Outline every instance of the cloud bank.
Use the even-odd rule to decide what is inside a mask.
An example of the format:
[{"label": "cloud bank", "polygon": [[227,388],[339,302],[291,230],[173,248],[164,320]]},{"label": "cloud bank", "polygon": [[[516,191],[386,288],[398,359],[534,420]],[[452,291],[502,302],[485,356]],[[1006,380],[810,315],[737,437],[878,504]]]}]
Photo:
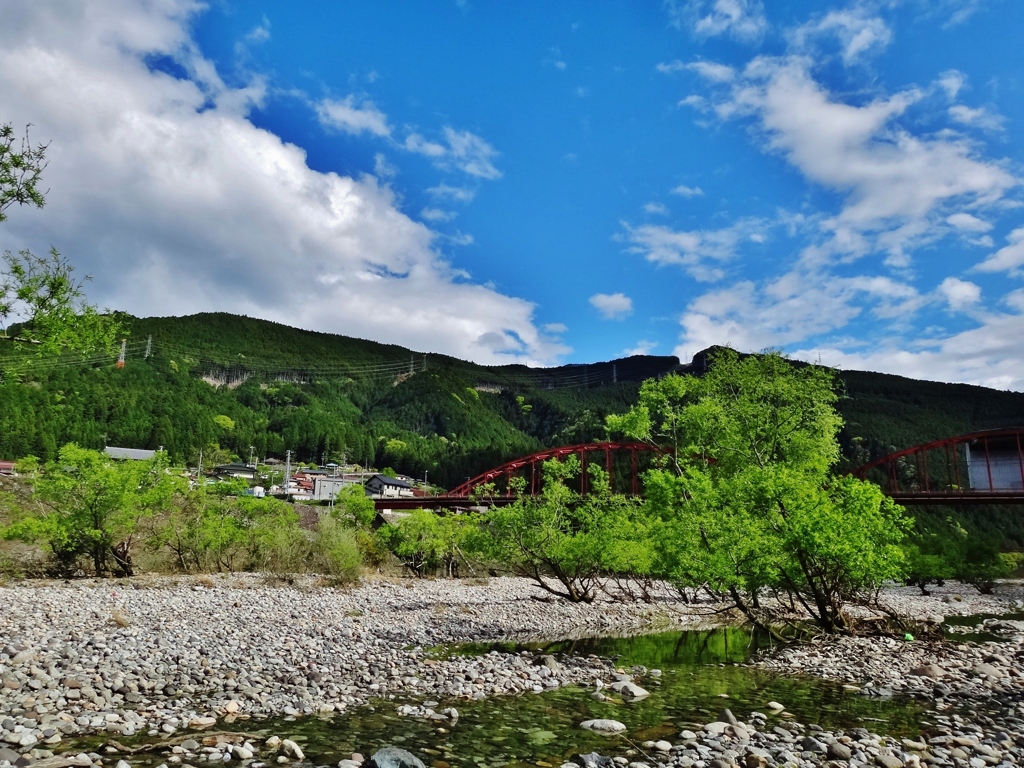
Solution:
[{"label": "cloud bank", "polygon": [[[73,0],[59,4],[25,3],[6,6],[0,34],[0,118],[18,124],[33,123],[33,136],[51,141],[45,181],[51,190],[44,211],[16,211],[2,231],[5,247],[43,249],[53,242],[85,273],[93,274],[91,299],[143,316],[218,310],[243,313],[295,325],[451,354],[485,363],[556,361],[570,350],[534,324],[532,304],[478,284],[444,259],[433,231],[403,214],[392,191],[375,176],[351,177],[309,169],[303,150],[252,124],[247,113],[267,98],[265,84],[256,76],[243,87],[227,86],[190,37],[189,22],[204,6],[194,0],[105,0],[101,3]],[[498,179],[494,149],[474,134],[446,128],[443,146],[423,139],[408,146],[479,179]],[[389,136],[393,129],[374,104],[351,97],[319,104],[322,122],[347,132]],[[170,61],[185,75],[176,76],[146,64],[159,59]],[[454,188],[438,189],[439,196],[470,197]]]}]

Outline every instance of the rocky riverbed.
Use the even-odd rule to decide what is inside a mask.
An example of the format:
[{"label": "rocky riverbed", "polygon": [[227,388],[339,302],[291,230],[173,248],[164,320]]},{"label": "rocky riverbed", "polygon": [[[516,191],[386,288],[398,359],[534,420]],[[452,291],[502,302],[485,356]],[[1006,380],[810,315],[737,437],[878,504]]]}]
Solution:
[{"label": "rocky riverbed", "polygon": [[[706,623],[709,607],[686,606],[666,593],[653,604],[538,602],[536,589],[523,579],[499,578],[478,582],[372,580],[345,592],[306,580],[294,585],[269,585],[256,575],[213,578],[21,584],[0,589],[0,761],[50,768],[118,762],[125,752],[54,757],[71,738],[101,732],[114,741],[140,736],[177,742],[165,748],[168,763],[247,761],[251,765],[302,760],[280,742],[201,734],[212,726],[244,732],[249,718],[338,712],[373,699],[399,696],[417,702],[401,714],[454,724],[458,711],[430,708],[429,699],[468,699],[549,690],[572,684],[615,686],[593,694],[643,700],[642,675],[635,683],[605,660],[494,652],[475,658],[445,658],[430,652],[432,645],[511,638],[555,637]],[[862,730],[833,734],[754,710],[741,721],[727,713],[716,723],[692,724],[671,741],[618,745],[617,762],[669,763],[684,768],[722,768],[735,763],[751,768],[777,764],[818,765],[826,761],[913,768],[922,763],[970,768],[1017,763],[1024,740],[1021,660],[1024,656],[1024,627],[1009,622],[1002,629],[1006,640],[997,646],[862,638],[821,641],[776,653],[754,662],[773,669],[843,680],[867,695],[913,694],[935,703],[929,732],[909,744]],[[1006,586],[994,597],[978,596],[972,589],[951,587],[927,597],[897,588],[884,596],[899,612],[914,616],[1002,614],[1021,604],[1021,589]]]},{"label": "rocky riverbed", "polygon": [[169,735],[183,728],[208,726],[217,720],[333,712],[383,697],[468,698],[541,691],[591,679],[608,665],[595,659],[569,659],[562,663],[535,664],[532,656],[493,654],[477,661],[436,658],[428,650],[436,645],[522,636],[560,636],[700,621],[700,616],[680,603],[572,605],[562,601],[538,602],[536,589],[522,579],[498,578],[477,582],[371,580],[347,592],[318,585],[311,578],[294,585],[267,585],[260,577],[248,575],[213,578],[23,584],[0,589],[0,739],[8,749],[27,751],[54,748],[70,736],[101,731],[125,737],[152,731]]}]

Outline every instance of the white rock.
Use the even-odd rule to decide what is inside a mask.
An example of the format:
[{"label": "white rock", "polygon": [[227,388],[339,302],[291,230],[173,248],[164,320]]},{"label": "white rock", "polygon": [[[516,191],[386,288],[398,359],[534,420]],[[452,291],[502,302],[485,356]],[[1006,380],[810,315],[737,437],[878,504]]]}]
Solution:
[{"label": "white rock", "polygon": [[621,733],[626,730],[626,726],[622,723],[618,721],[609,719],[594,719],[585,721],[580,724],[581,728],[597,733],[608,735]]}]

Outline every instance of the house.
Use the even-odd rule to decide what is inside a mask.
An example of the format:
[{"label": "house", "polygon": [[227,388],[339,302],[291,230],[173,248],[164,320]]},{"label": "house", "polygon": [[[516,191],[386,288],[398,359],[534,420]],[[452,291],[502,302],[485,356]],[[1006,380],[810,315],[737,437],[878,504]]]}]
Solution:
[{"label": "house", "polygon": [[376,474],[366,481],[364,486],[369,494],[375,498],[390,498],[409,497],[413,496],[412,488],[410,483],[402,479],[389,477],[381,474]]},{"label": "house", "polygon": [[15,473],[15,462],[11,461],[0,461],[0,476],[13,476]]},{"label": "house", "polygon": [[108,446],[103,451],[112,458],[118,459],[139,460],[149,460],[154,458],[157,452],[153,450],[137,449]]},{"label": "house", "polygon": [[214,475],[221,478],[239,478],[251,481],[256,480],[256,468],[252,466],[238,463],[233,463],[229,464],[216,466],[213,471]]},{"label": "house", "polygon": [[350,477],[342,476],[336,477],[314,477],[313,500],[328,501],[335,499],[342,490],[347,487],[359,484],[358,481]]}]

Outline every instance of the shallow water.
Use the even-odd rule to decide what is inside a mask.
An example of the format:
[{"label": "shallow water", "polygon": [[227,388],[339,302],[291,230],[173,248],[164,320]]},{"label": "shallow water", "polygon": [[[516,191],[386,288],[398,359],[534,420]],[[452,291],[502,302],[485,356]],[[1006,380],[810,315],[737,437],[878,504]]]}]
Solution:
[{"label": "shallow water", "polygon": [[[396,715],[397,699],[328,717],[246,723],[245,730],[259,729],[301,741],[309,758],[318,764],[334,763],[356,751],[368,756],[377,748],[391,743],[406,748],[436,768],[546,763],[557,766],[575,752],[622,753],[630,743],[663,738],[675,743],[681,729],[712,721],[725,706],[743,721],[755,710],[769,715],[769,722],[786,720],[773,714],[766,706],[769,701],[782,702],[797,721],[833,729],[860,726],[894,735],[918,733],[923,708],[913,702],[871,700],[831,683],[808,677],[784,676],[738,665],[767,640],[745,629],[724,628],[706,631],[669,632],[622,638],[599,638],[551,643],[486,646],[477,644],[447,649],[447,655],[479,655],[490,650],[590,654],[614,658],[623,670],[639,665],[663,670],[662,678],[644,677],[637,681],[652,693],[649,698],[627,705],[592,700],[593,687],[568,687],[541,694],[527,694],[476,701],[441,701],[435,710],[454,705],[462,715],[455,725],[441,724],[447,732],[438,732],[438,723]],[[581,730],[578,723],[591,718],[613,718],[628,725],[624,736],[604,737]]]},{"label": "shallow water", "polygon": [[[943,634],[946,639],[957,643],[968,642],[974,643],[995,642],[1006,642],[1010,639],[1010,635],[984,629],[982,625],[986,620],[999,620],[1024,621],[1024,612],[1016,611],[1003,614],[973,614],[960,616],[956,615],[945,617],[943,624]],[[974,631],[964,631],[964,628],[969,628]],[[950,628],[957,628],[951,632]]]}]

